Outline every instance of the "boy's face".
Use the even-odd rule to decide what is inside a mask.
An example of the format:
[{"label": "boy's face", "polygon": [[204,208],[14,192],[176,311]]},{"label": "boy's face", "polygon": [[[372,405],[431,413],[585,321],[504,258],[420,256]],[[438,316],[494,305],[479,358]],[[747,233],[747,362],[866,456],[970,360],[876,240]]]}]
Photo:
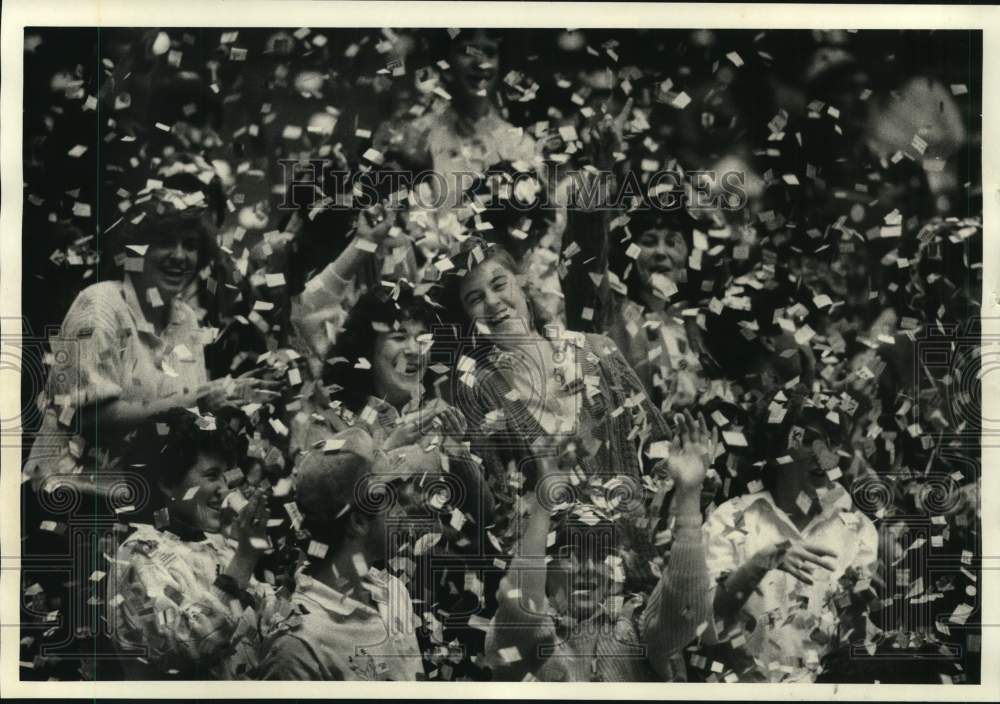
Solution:
[{"label": "boy's face", "polygon": [[[616,571],[614,563],[617,558],[613,551],[612,534],[579,529],[570,534],[569,540],[557,549],[547,568],[546,592],[550,603],[559,614],[568,616],[578,621],[583,621],[595,615],[608,598],[621,593],[623,584],[620,580],[616,581]],[[625,569],[619,566],[618,571]]]},{"label": "boy's face", "polygon": [[460,34],[453,45],[450,57],[452,63],[451,88],[466,97],[485,98],[496,89],[499,77],[499,42],[481,31]]},{"label": "boy's face", "polygon": [[813,425],[806,425],[800,434],[794,430],[790,433],[788,454],[794,460],[788,467],[795,473],[797,480],[814,489],[828,486],[831,481],[828,473],[838,465],[839,461],[835,445],[824,429]]}]

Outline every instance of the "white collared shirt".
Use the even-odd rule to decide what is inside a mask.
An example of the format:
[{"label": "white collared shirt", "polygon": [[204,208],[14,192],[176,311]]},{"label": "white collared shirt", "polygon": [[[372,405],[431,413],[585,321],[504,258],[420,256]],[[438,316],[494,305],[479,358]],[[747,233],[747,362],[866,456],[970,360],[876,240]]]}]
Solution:
[{"label": "white collared shirt", "polygon": [[745,650],[756,659],[760,670],[770,681],[812,681],[823,656],[827,654],[839,622],[829,599],[837,589],[839,580],[850,566],[859,570],[865,578],[873,572],[878,550],[878,534],[871,520],[853,508],[851,497],[843,487],[837,483],[820,497],[821,511],[800,531],[767,491],[732,499],[718,507],[705,523],[703,531],[709,573],[712,585],[722,574],[734,571],[744,564],[759,550],[787,540],[808,542],[830,549],[838,555],[833,573],[818,567],[813,573],[814,584],[809,587],[784,571],[772,570],[765,576],[744,606],[744,611],[757,619],[755,630],[746,636]]}]

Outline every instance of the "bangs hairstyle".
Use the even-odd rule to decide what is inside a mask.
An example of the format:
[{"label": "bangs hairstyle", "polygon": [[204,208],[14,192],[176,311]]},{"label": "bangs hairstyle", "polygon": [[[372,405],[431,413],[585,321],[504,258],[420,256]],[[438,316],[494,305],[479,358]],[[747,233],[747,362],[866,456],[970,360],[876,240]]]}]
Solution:
[{"label": "bangs hairstyle", "polygon": [[375,326],[384,326],[390,330],[405,322],[422,323],[430,334],[441,321],[440,316],[431,304],[422,296],[416,295],[413,288],[402,282],[398,288],[398,296],[394,298],[392,288],[380,285],[369,289],[360,297],[348,315],[343,328],[337,334],[335,345],[324,365],[322,379],[324,386],[339,385],[341,389],[332,394],[332,398],[339,401],[354,414],[360,412],[374,393],[374,368],[364,369],[354,368],[361,358],[373,363],[377,338],[380,331]]},{"label": "bangs hairstyle", "polygon": [[[521,277],[521,269],[512,255],[502,246],[487,241],[479,237],[471,237],[461,243],[458,253],[450,257],[454,268],[446,272],[444,276],[443,286],[439,291],[437,301],[444,310],[445,322],[450,325],[459,327],[459,333],[478,338],[477,332],[471,328],[472,322],[467,315],[461,301],[461,286],[465,277],[487,262],[495,260],[516,277]],[[525,300],[536,327],[540,318],[534,310],[531,297],[525,293]]]},{"label": "bangs hairstyle", "polygon": [[142,425],[125,446],[122,457],[126,470],[140,472],[155,486],[177,487],[202,453],[221,458],[228,469],[238,467],[246,457],[248,442],[247,436],[234,430],[232,426],[241,424],[239,415],[217,415],[215,429],[207,430],[197,427],[198,417],[185,409],[174,409]]},{"label": "bangs hairstyle", "polygon": [[[217,260],[219,252],[217,238],[217,219],[203,191],[186,192],[164,188],[149,192],[149,198],[134,204],[125,215],[117,233],[113,238],[115,262],[127,255],[125,247],[129,245],[149,245],[184,232],[192,232],[198,235],[198,269],[204,268]],[[201,200],[195,201],[192,194],[201,194]],[[184,199],[190,199],[191,205],[186,204]]]}]

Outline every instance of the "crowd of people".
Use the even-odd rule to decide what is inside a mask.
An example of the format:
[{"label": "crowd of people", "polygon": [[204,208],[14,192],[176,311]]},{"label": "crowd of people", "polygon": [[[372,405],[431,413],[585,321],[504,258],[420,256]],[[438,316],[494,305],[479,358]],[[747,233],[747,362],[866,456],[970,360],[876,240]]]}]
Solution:
[{"label": "crowd of people", "polygon": [[[45,385],[27,386],[22,501],[22,677],[28,679],[175,679],[511,681],[970,682],[979,681],[979,415],[977,318],[982,288],[981,188],[977,166],[979,77],[968,75],[972,33],[925,33],[483,30],[50,30],[27,33],[25,146],[24,305],[35,334],[62,319],[39,351]],[[73,569],[45,567],[67,556]]]}]

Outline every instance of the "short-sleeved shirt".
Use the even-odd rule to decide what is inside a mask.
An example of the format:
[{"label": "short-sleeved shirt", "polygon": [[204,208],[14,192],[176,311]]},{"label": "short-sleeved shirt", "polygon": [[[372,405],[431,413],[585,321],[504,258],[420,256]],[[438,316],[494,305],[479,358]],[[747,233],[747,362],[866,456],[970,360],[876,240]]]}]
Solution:
[{"label": "short-sleeved shirt", "polygon": [[261,679],[323,681],[368,680],[415,681],[424,668],[415,630],[421,623],[414,613],[411,599],[405,585],[397,578],[385,572],[370,570],[368,581],[376,607],[335,590],[301,571],[296,575],[296,588],[292,598],[292,614],[269,634],[265,643],[259,675]]},{"label": "short-sleeved shirt", "polygon": [[870,519],[853,509],[851,497],[843,487],[835,485],[821,497],[821,511],[800,532],[767,491],[735,498],[719,506],[705,523],[704,534],[709,575],[713,584],[722,575],[736,570],[760,549],[788,540],[801,540],[830,549],[838,555],[833,573],[818,567],[813,573],[814,585],[808,586],[784,571],[770,570],[743,607],[757,622],[744,647],[746,652],[755,658],[763,675],[771,681],[811,681],[839,626],[831,597],[838,589],[838,581],[851,566],[866,580],[877,558],[878,534]]},{"label": "short-sleeved shirt", "polygon": [[[53,474],[72,474],[81,471],[80,462],[89,440],[79,435],[80,408],[119,399],[137,402],[158,400],[193,392],[208,381],[203,348],[214,336],[213,329],[200,327],[195,312],[179,299],[172,302],[167,326],[158,334],[144,315],[131,280],[127,275],[123,281],[107,281],[92,285],[81,291],[66,314],[59,337],[51,339],[52,356],[48,379],[45,417],[23,473],[37,489],[45,478]],[[115,442],[102,430],[99,441],[103,444]]]}]

